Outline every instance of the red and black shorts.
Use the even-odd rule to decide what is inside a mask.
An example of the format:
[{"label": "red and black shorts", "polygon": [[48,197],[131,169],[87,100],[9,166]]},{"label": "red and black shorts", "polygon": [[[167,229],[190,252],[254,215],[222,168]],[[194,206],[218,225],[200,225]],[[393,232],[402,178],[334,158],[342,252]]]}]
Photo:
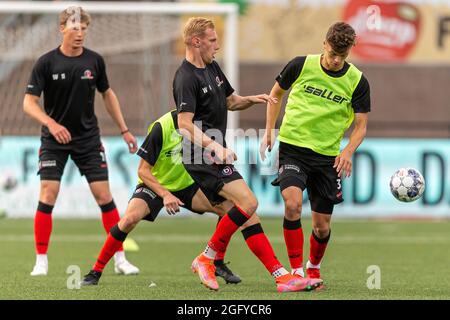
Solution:
[{"label": "red and black shorts", "polygon": [[281,191],[289,187],[294,186],[303,190],[307,189],[312,211],[323,213],[331,214],[333,210],[334,205],[342,202],[342,180],[337,175],[336,169],[333,168],[335,157],[322,155],[315,152],[310,149],[299,147],[286,143],[280,142],[279,153],[279,169],[278,176],[271,184],[275,186],[280,186]]},{"label": "red and black shorts", "polygon": [[53,141],[41,140],[41,146],[39,150],[39,167],[38,172],[41,180],[50,180],[61,181],[65,166],[69,157],[72,159],[82,175],[84,175],[89,183],[97,181],[108,181],[108,170],[104,148],[98,136],[85,141],[79,142],[72,141],[68,144],[64,145]]}]

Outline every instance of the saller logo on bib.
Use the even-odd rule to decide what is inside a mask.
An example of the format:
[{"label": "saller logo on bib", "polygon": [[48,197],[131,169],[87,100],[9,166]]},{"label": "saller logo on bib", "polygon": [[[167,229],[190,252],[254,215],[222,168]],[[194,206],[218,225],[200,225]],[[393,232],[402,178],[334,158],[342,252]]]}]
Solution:
[{"label": "saller logo on bib", "polygon": [[166,152],[165,151],[165,156],[168,157],[173,157],[181,153],[182,149],[181,145],[179,146],[178,146]]},{"label": "saller logo on bib", "polygon": [[334,93],[333,91],[328,91],[328,89],[321,89],[308,85],[309,86],[304,85],[305,91],[307,93],[315,95],[329,100],[340,104],[345,101],[349,101],[347,99]]}]

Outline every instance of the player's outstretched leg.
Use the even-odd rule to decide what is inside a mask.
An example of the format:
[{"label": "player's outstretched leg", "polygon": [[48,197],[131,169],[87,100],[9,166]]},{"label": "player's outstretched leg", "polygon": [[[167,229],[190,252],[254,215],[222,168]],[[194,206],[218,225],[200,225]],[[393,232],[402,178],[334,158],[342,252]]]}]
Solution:
[{"label": "player's outstretched leg", "polygon": [[140,199],[132,199],[129,203],[125,216],[120,220],[118,224],[114,225],[111,229],[103,246],[95,264],[90,272],[86,275],[81,283],[82,286],[91,285],[97,285],[99,280],[106,265],[121,246],[130,232],[131,232],[141,219],[147,215],[149,211],[146,203]]},{"label": "player's outstretched leg", "polygon": [[261,261],[276,280],[277,290],[280,292],[287,292],[309,290],[313,290],[323,282],[319,279],[306,279],[294,276],[288,273],[275,256],[271,245],[264,233],[258,218],[255,214],[257,207],[257,201],[253,194],[242,179],[230,182],[222,188],[220,195],[236,204],[222,219],[219,223],[215,232],[208,244],[204,252],[194,259],[192,266],[192,270],[198,273],[201,281],[206,287],[217,291],[219,287],[215,277],[215,267],[213,262],[217,252],[224,251],[224,244],[228,242],[234,232],[241,226],[243,226],[252,216],[252,220],[244,228],[243,233],[247,244],[251,250]]},{"label": "player's outstretched leg", "polygon": [[[212,248],[208,248],[209,258],[214,258],[212,265],[208,263],[207,267],[202,267],[204,260],[202,256],[196,257],[192,263],[191,268],[194,273],[198,273],[202,283],[208,288],[212,287],[213,290],[217,290],[218,286],[215,276],[223,277],[226,283],[238,283],[242,280],[231,271],[223,261],[231,236],[225,236],[220,237],[221,242],[214,256]],[[197,212],[215,212],[219,217],[216,229],[223,228],[223,217],[227,215],[227,212],[231,211],[235,212],[231,215],[236,216],[242,213],[237,213],[233,210],[234,204],[230,201],[224,201],[218,205],[212,206],[210,202],[202,191],[199,188],[192,200],[192,208]],[[213,274],[211,277],[209,268],[213,268]],[[229,228],[229,222],[226,223],[225,228]],[[225,220],[226,221],[230,220],[228,216]],[[234,231],[230,229],[227,231]]]},{"label": "player's outstretched leg", "polygon": [[249,248],[258,258],[264,265],[268,271],[275,279],[278,292],[286,292],[309,291],[314,290],[322,284],[322,279],[308,279],[290,274],[282,265],[277,258],[269,241],[262,228],[259,218],[255,214],[242,231],[242,233]]},{"label": "player's outstretched leg", "polygon": [[82,286],[91,285],[97,285],[99,280],[106,265],[113,256],[121,246],[127,235],[128,234],[120,230],[118,225],[115,225],[110,231],[95,264],[92,269],[85,277],[81,283]]},{"label": "player's outstretched leg", "polygon": [[[241,282],[242,281],[240,277],[236,274],[233,273],[228,266],[230,262],[225,263],[224,260],[226,252],[227,251],[222,251],[224,252],[217,252],[214,262],[215,268],[215,275],[224,279],[226,283],[237,284]],[[217,224],[220,222],[221,218],[219,216]]]},{"label": "player's outstretched leg", "polygon": [[[108,181],[94,181],[89,183],[90,188],[101,210],[102,224],[107,234],[110,232],[111,228],[117,224],[120,220],[120,216],[109,189],[109,185]],[[114,269],[116,274],[131,275],[135,275],[139,273],[139,269],[127,260],[123,248],[122,244],[114,255],[115,264]]]},{"label": "player's outstretched leg", "polygon": [[[122,244],[118,250],[114,255],[115,264],[114,267],[115,274],[131,275],[135,275],[139,274],[139,269],[128,261],[125,256],[125,253]],[[120,220],[120,216],[118,211],[113,200],[111,202],[105,205],[100,206],[102,213],[102,221],[105,231],[108,233],[113,226],[117,224]]]},{"label": "player's outstretched leg", "polygon": [[233,206],[225,216],[219,222],[215,231],[203,253],[196,257],[192,263],[191,268],[194,273],[198,273],[201,283],[211,290],[218,290],[219,288],[215,274],[215,267],[214,262],[217,252],[225,252],[226,247],[235,231],[249,219],[250,217],[243,209]]}]

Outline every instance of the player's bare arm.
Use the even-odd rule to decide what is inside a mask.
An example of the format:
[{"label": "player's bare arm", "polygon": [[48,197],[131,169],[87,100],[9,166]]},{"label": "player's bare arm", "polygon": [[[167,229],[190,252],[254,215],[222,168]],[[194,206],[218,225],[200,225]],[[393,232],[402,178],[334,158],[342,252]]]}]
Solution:
[{"label": "player's bare arm", "polygon": [[144,183],[147,186],[163,199],[165,207],[169,215],[173,215],[180,211],[178,207],[185,204],[171,193],[171,192],[161,185],[151,172],[152,166],[147,162],[141,158],[138,169],[138,176]]},{"label": "player's bare arm", "polygon": [[368,118],[368,113],[355,113],[355,124],[350,137],[349,142],[340,154],[336,157],[335,162],[333,167],[336,168],[339,177],[350,177],[352,170],[352,156],[362,142],[366,135]]},{"label": "player's bare arm", "polygon": [[277,81],[275,83],[270,93],[270,97],[272,102],[267,101],[266,120],[266,131],[260,146],[260,154],[263,161],[265,158],[265,152],[267,148],[271,152],[272,148],[275,141],[275,134],[274,132],[276,121],[279,115],[281,109],[282,99],[285,93],[285,90],[281,88]]},{"label": "player's bare arm", "polygon": [[194,113],[188,112],[183,112],[178,114],[178,124],[181,134],[192,142],[204,148],[206,148],[214,152],[216,156],[224,163],[230,164],[237,160],[236,154],[231,150],[222,146],[218,143],[213,140],[203,133],[201,129],[196,126],[193,122]]},{"label": "player's bare arm", "polygon": [[241,96],[234,94],[229,95],[226,100],[228,110],[233,111],[244,110],[256,104],[264,104],[262,103],[273,104],[277,102],[276,99],[266,94],[262,94],[249,96]]},{"label": "player's bare arm", "polygon": [[25,94],[23,105],[23,109],[25,113],[31,117],[36,120],[42,125],[47,127],[58,143],[65,144],[69,143],[71,140],[71,135],[69,131],[63,126],[59,124],[52,118],[45,113],[42,109],[39,104],[39,97],[34,95],[29,94]]},{"label": "player's bare arm", "polygon": [[108,112],[115,122],[119,128],[124,140],[127,144],[130,153],[135,153],[137,150],[137,144],[136,139],[130,132],[127,127],[121,111],[120,105],[117,97],[113,90],[110,88],[101,94],[105,103],[105,107]]}]

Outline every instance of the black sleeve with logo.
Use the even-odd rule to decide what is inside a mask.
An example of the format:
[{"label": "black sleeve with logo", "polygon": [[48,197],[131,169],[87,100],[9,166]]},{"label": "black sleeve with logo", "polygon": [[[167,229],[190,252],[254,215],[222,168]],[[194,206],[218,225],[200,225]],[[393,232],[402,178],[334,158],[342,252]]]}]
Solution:
[{"label": "black sleeve with logo", "polygon": [[283,69],[276,79],[280,86],[284,90],[289,90],[292,85],[297,79],[300,75],[306,60],[306,56],[300,56],[291,60]]},{"label": "black sleeve with logo", "polygon": [[232,94],[233,94],[235,90],[234,89],[231,85],[226,77],[216,62],[215,63],[217,64],[217,68],[218,72],[219,73],[221,78],[224,82],[225,88],[225,93],[226,97],[228,97]]},{"label": "black sleeve with logo", "polygon": [[352,99],[352,106],[354,110],[355,113],[364,113],[369,112],[371,108],[370,93],[370,87],[368,82],[366,78],[362,75],[360,80],[353,94]]},{"label": "black sleeve with logo", "polygon": [[161,151],[163,142],[162,133],[162,128],[160,123],[156,122],[147,136],[137,153],[139,156],[152,166],[154,166],[158,158]]}]

